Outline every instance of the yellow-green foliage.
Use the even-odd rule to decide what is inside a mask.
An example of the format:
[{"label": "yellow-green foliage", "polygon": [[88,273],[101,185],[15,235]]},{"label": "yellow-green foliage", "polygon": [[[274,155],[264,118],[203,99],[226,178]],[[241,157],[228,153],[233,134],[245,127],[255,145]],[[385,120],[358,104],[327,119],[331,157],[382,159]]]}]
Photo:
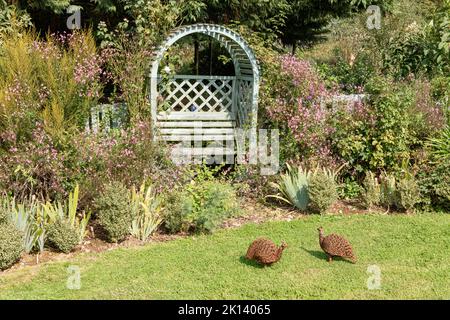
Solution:
[{"label": "yellow-green foliage", "polygon": [[130,231],[133,236],[143,241],[147,240],[157,229],[163,221],[163,209],[161,200],[151,185],[147,187],[144,182],[139,189],[132,188],[130,197],[131,209],[133,217]]},{"label": "yellow-green foliage", "polygon": [[380,185],[374,173],[370,172],[367,172],[365,178],[363,182],[364,191],[362,195],[363,197],[363,201],[366,207],[370,208],[375,205],[379,205],[381,200],[381,192]]},{"label": "yellow-green foliage", "polygon": [[0,48],[0,125],[4,128],[13,128],[16,133],[25,130],[27,124],[31,124],[36,120],[42,120],[47,131],[53,136],[57,136],[67,130],[83,124],[90,106],[97,102],[101,86],[99,79],[101,59],[97,53],[94,39],[89,30],[66,36],[47,36],[46,41],[40,40],[32,32],[25,33],[20,36],[12,36],[4,40]]},{"label": "yellow-green foliage", "polygon": [[407,211],[413,210],[414,206],[420,201],[420,192],[419,187],[416,181],[413,176],[407,176],[397,181],[397,188],[399,195],[399,202],[398,206]]},{"label": "yellow-green foliage", "polygon": [[337,184],[335,180],[335,174],[331,170],[323,169],[317,169],[310,177],[308,182],[309,206],[313,212],[324,213],[337,201],[338,197],[337,188]]}]

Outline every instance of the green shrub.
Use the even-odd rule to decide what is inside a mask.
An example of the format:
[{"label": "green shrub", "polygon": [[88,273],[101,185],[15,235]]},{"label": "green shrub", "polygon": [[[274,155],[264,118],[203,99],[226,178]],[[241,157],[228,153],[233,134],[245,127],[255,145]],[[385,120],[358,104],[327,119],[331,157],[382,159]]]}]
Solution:
[{"label": "green shrub", "polygon": [[437,136],[428,140],[426,144],[426,154],[422,162],[419,166],[418,181],[420,191],[423,197],[427,200],[426,204],[447,208],[450,208],[450,142],[450,127],[448,126],[439,132]]},{"label": "green shrub", "polygon": [[355,169],[357,174],[363,174],[367,171],[387,170],[392,171],[398,170],[403,160],[410,158],[411,150],[417,138],[415,132],[411,127],[411,120],[409,116],[409,111],[414,102],[415,95],[408,86],[396,86],[391,82],[387,82],[383,79],[374,78],[369,81],[367,90],[371,96],[369,101],[363,103],[361,112],[353,112],[339,111],[332,120],[335,131],[332,137],[332,143],[338,155],[345,161],[349,163],[349,167]]},{"label": "green shrub", "polygon": [[20,257],[23,251],[23,234],[19,231],[10,223],[0,223],[0,270],[8,268],[17,261]]},{"label": "green shrub", "polygon": [[381,175],[380,192],[380,203],[385,207],[389,209],[392,208],[409,211],[413,209],[416,204],[420,202],[420,191],[419,186],[414,176],[411,173],[407,172],[397,179],[394,175],[385,173]]},{"label": "green shrub", "polygon": [[[201,188],[204,194],[200,197],[196,196],[193,197],[194,201],[194,208],[198,209],[198,215],[194,222],[196,231],[201,232],[212,232],[222,223],[224,219],[234,216],[238,212],[239,208],[235,192],[231,185],[212,181],[205,184]],[[190,192],[193,194],[197,191],[195,189]]]},{"label": "green shrub", "polygon": [[346,177],[343,183],[342,183],[338,186],[338,190],[339,198],[344,199],[353,199],[357,198],[363,193],[364,189],[359,185],[357,181],[352,180],[352,179],[347,177],[347,179]]},{"label": "green shrub", "polygon": [[435,180],[434,189],[437,195],[442,198],[442,200],[448,208],[450,206],[450,161],[444,161],[438,164],[435,168],[435,175],[436,179]]},{"label": "green shrub", "polygon": [[431,205],[434,207],[438,207],[450,209],[450,161],[442,161],[435,163],[430,163],[429,159],[425,159],[424,163],[420,164],[420,169],[417,176],[417,181],[422,198],[420,203],[427,205]]},{"label": "green shrub", "polygon": [[125,186],[118,182],[114,182],[107,185],[99,197],[95,202],[95,206],[97,211],[98,222],[105,233],[106,240],[110,242],[118,242],[124,239],[130,233],[130,226],[133,220],[132,211],[130,207],[130,203],[129,192]]},{"label": "green shrub", "polygon": [[333,175],[329,174],[323,170],[318,170],[312,174],[309,180],[308,187],[308,192],[310,201],[309,206],[314,212],[323,213],[330,208],[333,204],[338,199],[337,186],[336,182]]},{"label": "green shrub", "polygon": [[363,203],[365,204],[366,208],[370,208],[374,206],[379,204],[381,200],[381,192],[380,185],[377,179],[373,173],[371,172],[367,172],[365,178],[363,182],[364,191],[362,194]]},{"label": "green shrub", "polygon": [[226,183],[212,180],[213,181],[194,181],[189,185],[180,193],[171,195],[167,198],[166,205],[166,213],[165,226],[170,232],[189,231],[193,231],[199,233],[212,233],[226,218],[234,216],[238,213],[239,209],[238,201],[234,190],[232,186]]},{"label": "green shrub", "polygon": [[396,185],[398,194],[398,200],[397,207],[404,210],[409,211],[413,209],[416,204],[420,201],[420,193],[418,185],[416,181],[413,176],[408,176],[399,180]]},{"label": "green shrub", "polygon": [[360,90],[373,75],[375,71],[374,61],[373,61],[368,53],[363,51],[358,53],[352,57],[352,61],[347,61],[345,54],[341,48],[335,48],[333,51],[332,61],[318,65],[319,71],[324,77],[329,79],[333,82],[339,83],[343,90],[348,93],[359,93]]},{"label": "green shrub", "polygon": [[47,239],[50,246],[64,253],[68,253],[74,249],[80,242],[80,238],[78,230],[67,221],[63,220],[59,220],[49,226],[48,231],[48,235]]},{"label": "green shrub", "polygon": [[449,70],[450,54],[449,56],[450,33],[449,29],[450,23],[449,17],[450,1],[444,0],[437,6],[435,12],[432,13],[432,20],[421,24],[413,23],[404,30],[395,34],[380,48],[383,55],[383,64],[385,69],[389,71],[398,78],[402,78],[407,76],[412,73],[427,73],[431,75],[438,74],[448,74]]},{"label": "green shrub", "polygon": [[31,19],[28,13],[24,10],[20,10],[16,5],[11,4],[4,0],[0,0],[0,46],[2,43],[3,39],[11,36],[18,35],[28,27],[32,26]]},{"label": "green shrub", "polygon": [[449,176],[450,168],[450,162],[447,162],[446,165],[442,164],[437,168],[438,172],[441,172],[441,174],[437,176],[436,183],[434,186],[434,189],[437,196],[439,196],[441,202],[444,207],[450,208],[450,174]]},{"label": "green shrub", "polygon": [[188,232],[191,222],[188,216],[192,209],[192,200],[189,196],[188,198],[185,193],[175,191],[166,196],[165,201],[165,219],[164,225],[167,230],[171,233],[184,232]]}]

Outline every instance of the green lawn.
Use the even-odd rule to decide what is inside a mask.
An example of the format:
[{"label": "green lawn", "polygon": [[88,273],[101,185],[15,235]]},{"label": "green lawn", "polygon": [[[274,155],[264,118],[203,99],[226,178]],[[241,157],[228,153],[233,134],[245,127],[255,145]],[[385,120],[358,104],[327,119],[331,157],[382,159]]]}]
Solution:
[{"label": "green lawn", "polygon": [[[450,215],[441,214],[410,216],[390,216],[368,215],[308,217],[290,222],[271,222],[260,225],[250,224],[234,230],[222,230],[211,236],[201,236],[127,249],[118,249],[98,254],[81,254],[69,261],[48,263],[39,266],[22,268],[16,271],[0,274],[0,298],[7,299],[123,299],[355,299],[435,299],[450,299]],[[250,242],[257,237],[262,235],[270,237],[278,243],[285,239],[289,245],[279,263],[267,268],[260,268],[242,259]],[[328,263],[318,244],[316,227],[323,225],[326,233],[332,231],[346,236],[352,244],[359,260],[355,265],[342,260]],[[367,290],[367,267],[374,264],[381,268],[381,290]],[[81,268],[81,290],[66,289],[67,269],[72,264]]]}]

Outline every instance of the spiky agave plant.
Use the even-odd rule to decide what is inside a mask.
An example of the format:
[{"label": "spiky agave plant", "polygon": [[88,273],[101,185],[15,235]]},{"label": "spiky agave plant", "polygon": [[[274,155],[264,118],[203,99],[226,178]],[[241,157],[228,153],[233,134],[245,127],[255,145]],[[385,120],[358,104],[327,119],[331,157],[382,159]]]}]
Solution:
[{"label": "spiky agave plant", "polygon": [[23,246],[26,253],[29,253],[38,246],[38,240],[42,233],[40,226],[35,222],[39,211],[39,202],[33,197],[23,203],[18,203],[14,197],[2,196],[0,199],[0,206],[2,211],[6,213],[8,219],[17,229],[23,233]]},{"label": "spiky agave plant", "polygon": [[309,202],[308,189],[308,182],[311,172],[307,171],[300,167],[294,168],[287,164],[287,173],[280,175],[280,183],[271,183],[272,186],[278,190],[281,194],[273,195],[269,195],[266,197],[274,198],[280,200],[289,204],[301,210],[306,210]]}]

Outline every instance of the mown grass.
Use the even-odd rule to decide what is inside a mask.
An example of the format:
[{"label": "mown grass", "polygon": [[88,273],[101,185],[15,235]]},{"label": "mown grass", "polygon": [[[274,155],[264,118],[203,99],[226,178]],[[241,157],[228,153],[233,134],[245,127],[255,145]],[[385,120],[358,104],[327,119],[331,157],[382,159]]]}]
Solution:
[{"label": "mown grass", "polygon": [[[312,216],[289,222],[272,222],[259,225],[250,224],[237,229],[220,231],[213,235],[192,237],[163,243],[153,243],[143,247],[114,250],[97,254],[81,254],[69,261],[48,263],[39,266],[22,268],[16,271],[0,274],[0,298],[7,299],[331,299],[450,299],[450,214],[426,214],[411,216],[356,215],[352,216]],[[268,236],[278,243],[285,239],[289,245],[280,262],[271,267],[261,268],[246,261],[243,257],[250,242],[258,236]],[[316,227],[323,225],[326,233],[335,232],[346,236],[351,242],[358,257],[357,265],[341,260],[328,263],[318,244]],[[65,286],[68,278],[67,268],[72,265],[78,265],[81,271],[81,289],[71,291]],[[367,290],[368,265],[378,265],[381,270],[381,290]]]}]

